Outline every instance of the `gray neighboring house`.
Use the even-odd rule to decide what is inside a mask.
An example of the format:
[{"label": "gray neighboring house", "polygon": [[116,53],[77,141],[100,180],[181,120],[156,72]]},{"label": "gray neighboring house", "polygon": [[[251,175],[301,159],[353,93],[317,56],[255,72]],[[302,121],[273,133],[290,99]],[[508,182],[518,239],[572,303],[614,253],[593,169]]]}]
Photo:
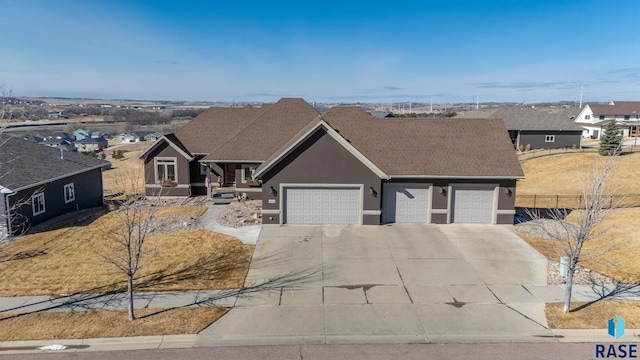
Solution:
[{"label": "gray neighboring house", "polygon": [[232,191],[245,197],[262,201],[263,224],[355,224],[374,225],[405,222],[422,223],[476,223],[513,224],[516,181],[524,176],[502,119],[472,119],[374,118],[360,107],[334,107],[322,115],[302,99],[282,99],[274,104],[264,105],[260,108],[210,108],[174,133],[163,136],[140,155],[144,160],[147,195],[188,196],[196,194],[214,195],[219,183],[225,191]]},{"label": "gray neighboring house", "polygon": [[102,138],[85,137],[83,139],[75,141],[74,145],[77,151],[82,153],[95,152],[100,152],[108,146],[108,142]]},{"label": "gray neighboring house", "polygon": [[513,145],[517,148],[530,146],[531,149],[570,148],[581,148],[582,127],[573,122],[580,112],[579,108],[541,109],[526,107],[508,107],[488,110],[467,111],[458,115],[454,118],[494,118],[503,119]]},{"label": "gray neighboring house", "polygon": [[9,234],[17,235],[32,226],[66,213],[83,209],[102,206],[103,202],[102,169],[108,162],[74,152],[48,147],[15,137],[2,136],[0,150],[0,211],[2,215],[2,224]]}]

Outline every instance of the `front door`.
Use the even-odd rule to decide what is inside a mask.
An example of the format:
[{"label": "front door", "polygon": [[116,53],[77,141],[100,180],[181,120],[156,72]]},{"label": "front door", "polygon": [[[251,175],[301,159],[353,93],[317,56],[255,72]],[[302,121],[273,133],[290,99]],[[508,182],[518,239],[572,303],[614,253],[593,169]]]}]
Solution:
[{"label": "front door", "polygon": [[225,184],[228,185],[235,184],[236,178],[236,171],[235,173],[236,168],[236,164],[232,163],[233,164],[227,163],[225,165]]}]

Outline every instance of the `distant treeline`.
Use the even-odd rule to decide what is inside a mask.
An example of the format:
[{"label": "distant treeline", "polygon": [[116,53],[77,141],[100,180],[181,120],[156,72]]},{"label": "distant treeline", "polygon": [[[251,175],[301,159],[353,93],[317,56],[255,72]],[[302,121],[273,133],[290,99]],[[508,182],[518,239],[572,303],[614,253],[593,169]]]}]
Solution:
[{"label": "distant treeline", "polygon": [[[65,107],[56,118],[73,118],[87,116],[103,116],[105,121],[114,122],[123,122],[135,125],[144,125],[165,124],[175,119],[189,119],[195,117],[201,113],[204,109],[155,110],[130,109],[118,108],[114,107],[110,108],[88,107]],[[9,115],[11,119],[20,120],[35,120],[48,118],[50,110],[44,107],[38,106],[26,106],[21,109],[13,108],[9,109]]]}]

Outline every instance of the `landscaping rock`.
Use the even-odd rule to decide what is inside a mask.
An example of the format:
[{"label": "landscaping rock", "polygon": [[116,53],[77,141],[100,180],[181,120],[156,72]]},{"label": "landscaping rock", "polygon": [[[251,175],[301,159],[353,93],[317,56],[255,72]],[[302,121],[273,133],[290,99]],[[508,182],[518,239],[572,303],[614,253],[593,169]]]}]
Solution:
[{"label": "landscaping rock", "polygon": [[257,200],[246,200],[244,201],[235,201],[226,206],[226,207],[220,214],[217,219],[217,222],[221,225],[235,228],[243,226],[262,224],[261,209],[262,211],[261,201]]}]

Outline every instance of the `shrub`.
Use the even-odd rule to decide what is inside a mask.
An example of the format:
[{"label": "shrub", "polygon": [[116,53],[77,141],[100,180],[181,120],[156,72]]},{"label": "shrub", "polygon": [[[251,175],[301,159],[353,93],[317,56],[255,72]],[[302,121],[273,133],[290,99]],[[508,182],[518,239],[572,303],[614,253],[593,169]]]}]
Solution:
[{"label": "shrub", "polygon": [[525,151],[530,151],[531,149],[531,145],[529,144],[528,143],[525,147]]}]

